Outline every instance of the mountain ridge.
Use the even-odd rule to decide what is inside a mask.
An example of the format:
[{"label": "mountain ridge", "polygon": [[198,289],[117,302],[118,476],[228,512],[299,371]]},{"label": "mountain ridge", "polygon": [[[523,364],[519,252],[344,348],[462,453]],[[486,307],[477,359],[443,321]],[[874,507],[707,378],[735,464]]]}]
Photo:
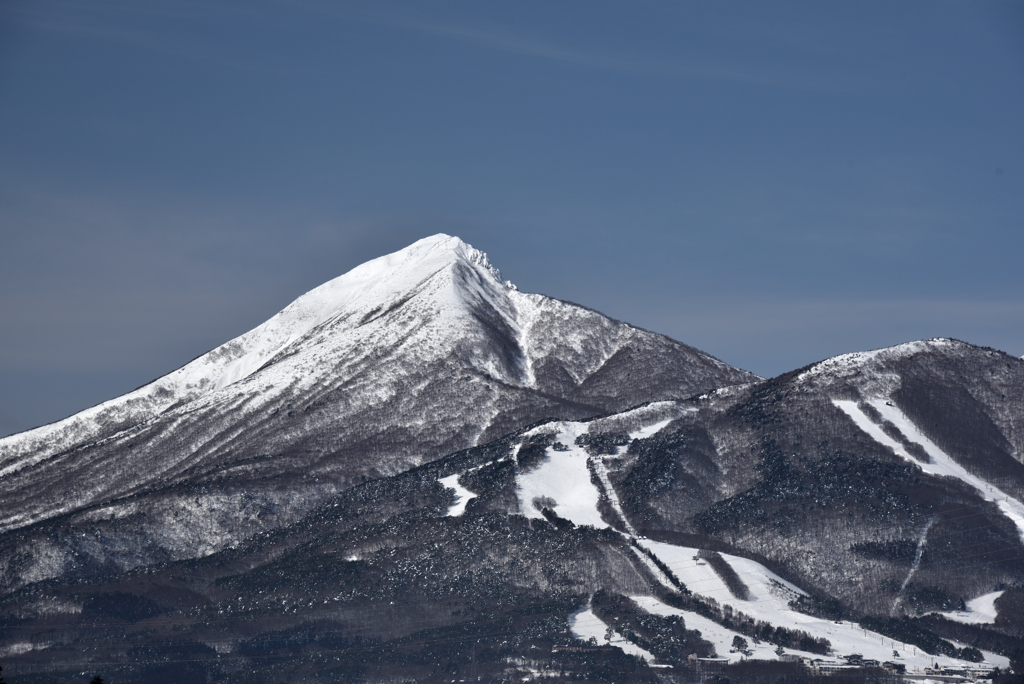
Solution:
[{"label": "mountain ridge", "polygon": [[[9,531],[108,503],[119,516],[117,502],[136,494],[151,496],[149,529],[133,545],[156,549],[148,556],[116,560],[118,567],[152,558],[204,555],[257,531],[293,520],[322,499],[368,478],[387,476],[550,417],[579,418],[613,412],[652,399],[682,397],[722,385],[757,379],[686,345],[546,296],[520,293],[488,261],[486,255],[455,238],[439,234],[362,265],[308,292],[263,324],[136,391],[49,426],[0,440],[0,495],[8,504],[0,515],[0,530]],[[190,498],[172,492],[177,486],[214,492]],[[18,573],[29,578],[65,570],[30,569]]]}]

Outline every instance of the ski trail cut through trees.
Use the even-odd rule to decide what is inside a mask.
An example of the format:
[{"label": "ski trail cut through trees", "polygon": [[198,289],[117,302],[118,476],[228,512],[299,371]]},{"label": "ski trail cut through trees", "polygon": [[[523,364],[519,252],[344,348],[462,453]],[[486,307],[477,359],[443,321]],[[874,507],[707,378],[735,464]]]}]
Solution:
[{"label": "ski trail cut through trees", "polygon": [[936,518],[934,514],[928,520],[923,530],[918,543],[914,559],[910,569],[901,586],[896,598],[890,611],[890,616],[894,616],[903,598],[903,593],[916,572],[920,563],[925,545],[928,533]]},{"label": "ski trail cut through trees", "polygon": [[[917,671],[936,663],[951,666],[963,666],[964,662],[954,658],[918,653],[909,645],[861,628],[857,624],[813,617],[797,611],[788,604],[805,592],[755,561],[730,554],[720,554],[750,589],[748,600],[737,599],[724,581],[706,562],[696,558],[700,549],[639,538],[636,542],[652,553],[695,594],[712,599],[720,605],[775,626],[807,632],[816,638],[828,639],[837,653],[860,653],[877,660],[887,660],[896,648],[910,671]],[[552,438],[560,447],[547,447],[545,461],[537,467],[516,475],[520,512],[528,518],[544,518],[534,500],[553,509],[559,516],[579,525],[591,525],[599,529],[610,528],[597,509],[601,494],[591,477],[586,450],[576,443],[577,437],[589,431],[589,423],[565,421],[543,426],[525,434],[553,433]],[[570,617],[570,625],[577,638],[603,640],[607,627],[588,608]],[[675,588],[657,565],[638,550],[633,550],[636,556],[668,590]],[[669,610],[652,599],[637,603],[650,612]],[[625,650],[638,647],[626,641],[618,642],[619,634],[611,643]],[[757,652],[760,657],[777,658],[773,648]],[[686,621],[703,624],[691,611],[684,611]],[[728,630],[719,625],[715,629],[723,639]],[[876,427],[858,411],[863,420]]]},{"label": "ski trail cut through trees", "polygon": [[846,413],[860,429],[879,443],[889,448],[897,455],[914,464],[927,474],[957,478],[974,488],[984,500],[995,503],[1001,512],[1015,524],[1022,541],[1024,541],[1024,504],[982,479],[970,473],[920,431],[915,424],[898,409],[883,399],[870,399],[866,402],[877,410],[884,420],[891,422],[910,440],[922,445],[932,462],[922,463],[909,454],[901,444],[889,436],[863,412],[856,402],[848,400],[833,400],[833,404]]}]

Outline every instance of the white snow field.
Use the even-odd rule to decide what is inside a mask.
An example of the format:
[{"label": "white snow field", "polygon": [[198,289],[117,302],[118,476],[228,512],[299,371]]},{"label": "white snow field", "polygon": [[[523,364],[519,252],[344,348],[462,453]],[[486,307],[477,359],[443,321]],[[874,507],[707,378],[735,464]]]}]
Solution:
[{"label": "white snow field", "polygon": [[618,647],[627,654],[642,657],[650,664],[655,662],[654,656],[650,653],[622,637],[618,632],[614,631],[610,641],[605,640],[608,624],[603,621],[588,607],[570,616],[569,621],[570,630],[576,639],[587,641],[592,637],[600,644],[608,644]]},{"label": "white snow field", "polygon": [[994,603],[1005,591],[995,591],[975,598],[966,603],[967,611],[952,611],[941,614],[949,619],[970,624],[993,624],[997,616],[997,609]]},{"label": "white snow field", "polygon": [[[597,510],[600,493],[591,480],[586,450],[576,444],[577,438],[587,433],[596,422],[575,422],[568,421],[541,426],[529,432],[525,436],[556,430],[555,441],[567,449],[563,451],[548,446],[546,460],[538,467],[518,476],[517,482],[521,512],[528,518],[543,518],[535,504],[535,500],[555,501],[555,505],[545,504],[559,515],[578,525],[591,525],[597,527],[609,527]],[[619,414],[613,418],[620,420],[669,413],[669,417],[658,420],[629,433],[630,439],[643,439],[654,435],[682,414],[693,409],[681,407],[675,402],[659,402]],[[607,469],[602,458],[592,458],[594,468],[613,507],[625,523],[630,533],[635,533],[620,505],[618,496],[607,477]]]},{"label": "white snow field", "polygon": [[592,482],[587,464],[588,455],[584,449],[575,443],[577,437],[587,432],[589,428],[588,424],[576,422],[557,423],[556,441],[567,447],[567,451],[558,451],[551,447],[547,448],[547,459],[538,467],[520,475],[517,480],[520,510],[527,518],[544,518],[534,502],[541,500],[561,517],[569,520],[578,525],[590,525],[596,527],[608,527],[598,511],[599,492]]},{"label": "white snow field", "polygon": [[931,459],[931,463],[922,463],[909,454],[900,443],[889,436],[860,409],[855,401],[843,400],[833,400],[834,404],[848,415],[860,429],[881,444],[890,448],[894,453],[917,466],[927,474],[957,478],[974,488],[986,500],[996,503],[1002,513],[1016,525],[1019,533],[1024,541],[1024,504],[982,479],[970,473],[923,434],[913,422],[896,407],[884,399],[876,398],[867,400],[868,404],[877,409],[884,419],[893,423],[908,439],[921,445]]},{"label": "white snow field", "polygon": [[[779,658],[775,652],[776,646],[763,642],[754,645],[752,638],[728,629],[696,613],[681,610],[666,604],[653,597],[647,596],[630,596],[632,600],[649,613],[662,616],[681,616],[687,629],[701,631],[702,638],[714,645],[718,656],[725,657],[731,662],[736,662],[745,658],[764,660],[773,660]],[[738,635],[746,640],[752,655],[746,656],[739,652],[731,652],[733,640]],[[820,655],[802,652],[786,648],[787,653],[813,658],[820,658]]]},{"label": "white snow field", "polygon": [[449,517],[458,517],[463,514],[467,505],[471,499],[476,497],[477,495],[464,487],[457,481],[461,474],[457,473],[437,480],[443,486],[455,490],[456,494],[456,499],[445,515]]},{"label": "white snow field", "polygon": [[[850,622],[836,622],[810,616],[791,609],[788,603],[805,592],[755,561],[729,554],[720,554],[749,588],[748,601],[735,598],[726,584],[706,561],[697,558],[700,549],[644,539],[637,542],[655,555],[695,594],[713,599],[720,605],[773,625],[806,632],[815,637],[828,639],[836,655],[859,653],[866,658],[882,661],[895,660],[906,665],[908,672],[920,671],[936,663],[947,666],[963,666],[964,662],[953,658],[925,654],[915,647],[863,629]],[[542,500],[560,516],[580,525],[610,527],[602,518],[597,507],[601,494],[591,479],[586,451],[575,443],[579,436],[588,432],[592,424],[580,422],[561,422],[539,427],[526,435],[555,429],[555,440],[568,449],[563,451],[548,446],[547,458],[539,467],[519,475],[517,481],[521,513],[531,518],[543,518],[533,501]],[[682,616],[688,629],[697,629],[714,644],[719,655],[738,661],[743,654],[730,654],[732,639],[738,634],[693,612],[676,609],[651,597],[633,596],[635,602],[652,614]],[[603,643],[605,625],[587,609],[573,616],[571,622],[573,633],[584,639],[593,636]],[[630,433],[631,437],[650,437],[672,421],[663,419]],[[774,645],[754,645],[752,639],[746,637],[756,658],[777,659]],[[668,578],[648,559],[636,551],[637,556],[668,589],[675,589]],[[985,652],[986,662],[995,666],[1006,666],[1008,659]],[[623,520],[629,522],[616,496],[609,496],[609,502]],[[596,467],[600,480],[607,491],[614,492],[606,475],[601,478],[602,468]],[[822,656],[786,649],[788,653],[814,658]]]},{"label": "white snow field", "polygon": [[[905,664],[909,670],[921,669],[937,662],[946,665],[963,665],[962,661],[948,657],[928,655],[912,646],[861,628],[850,622],[836,622],[810,616],[789,608],[788,602],[804,592],[755,561],[723,553],[722,557],[736,572],[750,590],[749,600],[736,599],[712,567],[704,561],[694,559],[700,550],[643,539],[641,544],[655,553],[691,591],[699,595],[715,599],[721,606],[729,606],[756,619],[789,629],[804,631],[816,637],[828,639],[837,655],[860,653],[865,657],[885,661],[894,659],[893,650],[899,653],[897,661]],[[690,612],[677,611],[687,624],[710,621]],[[992,664],[1001,657],[986,653],[986,660]],[[776,658],[773,650],[769,657]]]}]

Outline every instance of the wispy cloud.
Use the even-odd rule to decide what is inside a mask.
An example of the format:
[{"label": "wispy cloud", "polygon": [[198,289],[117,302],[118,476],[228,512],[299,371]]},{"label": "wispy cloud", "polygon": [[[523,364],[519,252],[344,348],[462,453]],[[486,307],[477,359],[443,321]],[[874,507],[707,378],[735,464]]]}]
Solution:
[{"label": "wispy cloud", "polygon": [[322,2],[318,0],[270,0],[293,11],[297,9],[341,21],[354,21],[391,27],[466,43],[487,50],[549,61],[580,68],[659,78],[676,78],[738,83],[765,87],[822,92],[841,92],[850,87],[832,76],[828,78],[775,65],[717,61],[702,61],[681,56],[677,58],[651,58],[639,54],[609,49],[594,50],[568,46],[492,26],[484,27],[465,22],[426,20],[417,6],[415,11],[405,8],[386,12],[377,4],[371,8]]},{"label": "wispy cloud", "polygon": [[564,47],[523,36],[465,26],[392,18],[390,23],[407,29],[466,42],[485,49],[553,61],[582,68],[609,71],[653,77],[693,79],[739,83],[768,87],[829,92],[842,90],[834,81],[822,79],[811,75],[748,65],[701,62],[681,57],[677,59],[654,59],[610,50],[599,52]]},{"label": "wispy cloud", "polygon": [[234,69],[288,71],[286,66],[249,55],[239,57],[224,47],[180,31],[164,31],[158,27],[167,21],[194,28],[225,16],[263,28],[273,27],[283,16],[293,21],[305,14],[313,21],[325,18],[331,21],[370,23],[460,42],[486,50],[563,64],[584,69],[655,78],[688,79],[753,85],[762,87],[821,92],[838,92],[848,88],[831,75],[827,78],[804,69],[725,57],[712,61],[682,55],[656,58],[609,48],[591,49],[571,46],[491,26],[424,19],[422,13],[407,9],[387,12],[380,9],[301,0],[259,2],[243,5],[213,1],[206,3],[128,3],[110,0],[91,3],[86,9],[77,4],[57,2],[44,5],[20,5],[10,12],[9,19],[36,29],[97,40],[115,42],[184,59],[213,63]]}]

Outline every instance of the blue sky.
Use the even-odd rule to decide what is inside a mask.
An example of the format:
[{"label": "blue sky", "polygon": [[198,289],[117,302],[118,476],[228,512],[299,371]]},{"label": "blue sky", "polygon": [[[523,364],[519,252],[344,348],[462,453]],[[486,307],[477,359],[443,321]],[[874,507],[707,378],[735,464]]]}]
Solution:
[{"label": "blue sky", "polygon": [[458,235],[483,251],[521,289],[568,299],[699,347],[731,363],[768,377],[835,354],[933,336],[950,336],[1024,355],[1024,4],[1007,2],[536,2],[148,2],[13,0],[0,9],[0,435],[49,422],[143,384],[263,321],[301,293],[368,259],[439,231]]}]

